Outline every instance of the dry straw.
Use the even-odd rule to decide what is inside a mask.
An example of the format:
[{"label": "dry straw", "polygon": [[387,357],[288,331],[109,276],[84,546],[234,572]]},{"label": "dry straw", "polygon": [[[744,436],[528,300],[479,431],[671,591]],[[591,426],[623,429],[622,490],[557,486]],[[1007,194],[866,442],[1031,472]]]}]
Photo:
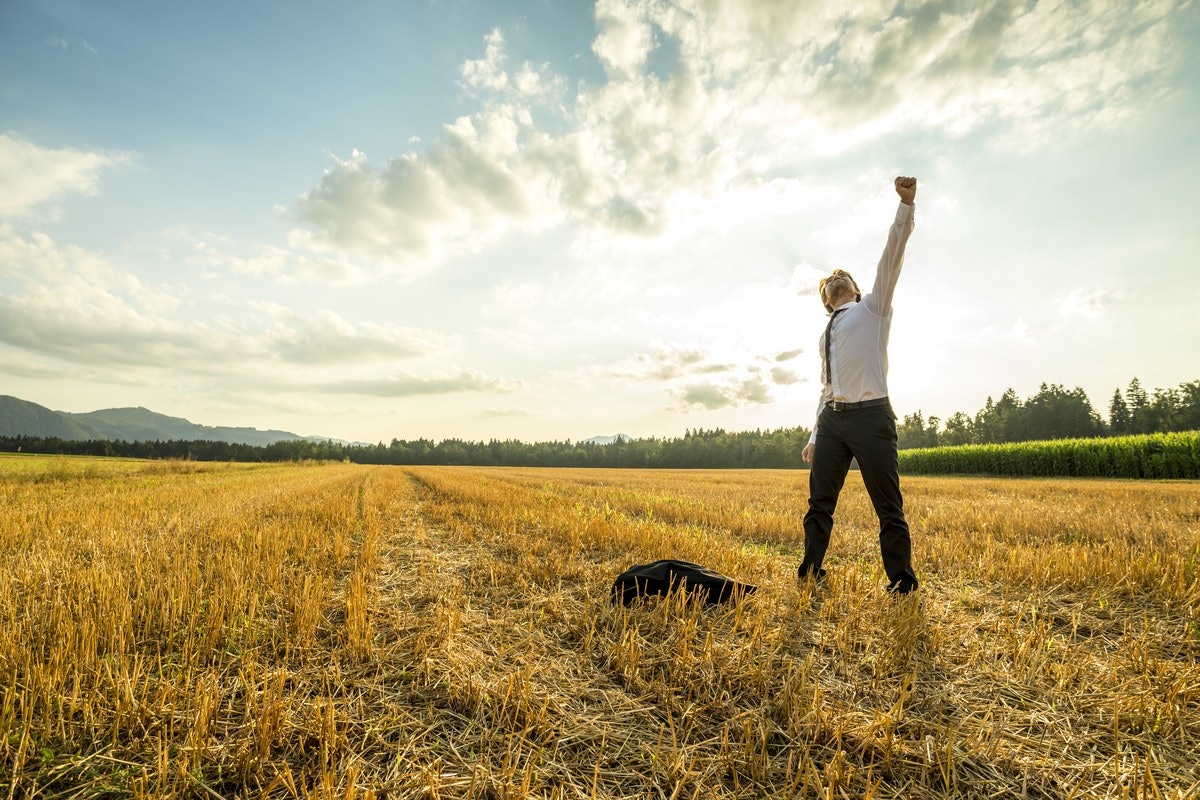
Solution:
[{"label": "dry straw", "polygon": [[[804,473],[459,469],[302,465],[245,466],[3,457],[0,473],[0,798],[691,798],[1188,797],[1200,794],[1200,491],[1195,483],[907,479],[906,494],[924,590],[899,602],[881,592],[875,524],[866,496],[852,478],[844,495],[824,589],[796,583]],[[680,594],[627,609],[608,602],[609,584],[620,569],[664,556],[696,561],[762,587],[739,605],[707,610]]]}]

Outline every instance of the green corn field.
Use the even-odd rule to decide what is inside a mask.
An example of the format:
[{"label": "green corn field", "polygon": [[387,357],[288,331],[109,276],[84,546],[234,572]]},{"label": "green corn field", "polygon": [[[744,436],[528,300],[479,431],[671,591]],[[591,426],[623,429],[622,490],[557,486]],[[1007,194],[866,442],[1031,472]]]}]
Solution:
[{"label": "green corn field", "polygon": [[906,474],[954,474],[1041,477],[1077,477],[1155,479],[1200,479],[1200,431],[1092,439],[1076,439],[913,449],[901,451],[899,455],[900,470]]}]

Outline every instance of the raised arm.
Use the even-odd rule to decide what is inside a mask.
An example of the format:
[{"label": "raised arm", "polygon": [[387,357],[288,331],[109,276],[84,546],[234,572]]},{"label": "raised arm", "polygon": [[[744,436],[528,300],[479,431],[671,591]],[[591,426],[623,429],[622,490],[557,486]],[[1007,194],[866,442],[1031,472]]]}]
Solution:
[{"label": "raised arm", "polygon": [[878,265],[873,289],[863,299],[870,311],[877,316],[886,316],[890,313],[893,294],[903,263],[906,244],[914,226],[914,204],[918,181],[912,177],[899,176],[895,180],[894,185],[901,202],[889,232],[887,242]]}]

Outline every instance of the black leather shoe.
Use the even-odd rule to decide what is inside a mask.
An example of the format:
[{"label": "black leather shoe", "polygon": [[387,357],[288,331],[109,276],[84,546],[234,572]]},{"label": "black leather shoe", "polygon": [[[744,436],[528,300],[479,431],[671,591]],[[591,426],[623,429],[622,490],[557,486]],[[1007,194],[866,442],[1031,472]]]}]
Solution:
[{"label": "black leather shoe", "polygon": [[911,580],[905,579],[890,583],[887,588],[888,593],[894,595],[906,595],[917,590],[919,588],[917,583]]}]

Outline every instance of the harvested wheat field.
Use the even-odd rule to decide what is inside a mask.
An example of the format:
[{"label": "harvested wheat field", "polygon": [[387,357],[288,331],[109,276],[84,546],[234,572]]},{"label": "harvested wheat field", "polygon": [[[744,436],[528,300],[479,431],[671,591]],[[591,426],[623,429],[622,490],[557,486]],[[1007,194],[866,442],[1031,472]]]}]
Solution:
[{"label": "harvested wheat field", "polygon": [[[807,473],[364,467],[352,465],[216,465],[6,456],[0,467],[0,798],[692,798],[1191,797],[1200,795],[1200,491],[1198,483],[906,478],[906,501],[923,588],[918,597],[894,600],[883,593],[874,517],[857,475],[848,480],[821,589],[796,582]],[[680,594],[627,609],[609,602],[611,580],[625,567],[666,557],[695,561],[760,587],[757,594],[731,606],[707,609]]]}]

